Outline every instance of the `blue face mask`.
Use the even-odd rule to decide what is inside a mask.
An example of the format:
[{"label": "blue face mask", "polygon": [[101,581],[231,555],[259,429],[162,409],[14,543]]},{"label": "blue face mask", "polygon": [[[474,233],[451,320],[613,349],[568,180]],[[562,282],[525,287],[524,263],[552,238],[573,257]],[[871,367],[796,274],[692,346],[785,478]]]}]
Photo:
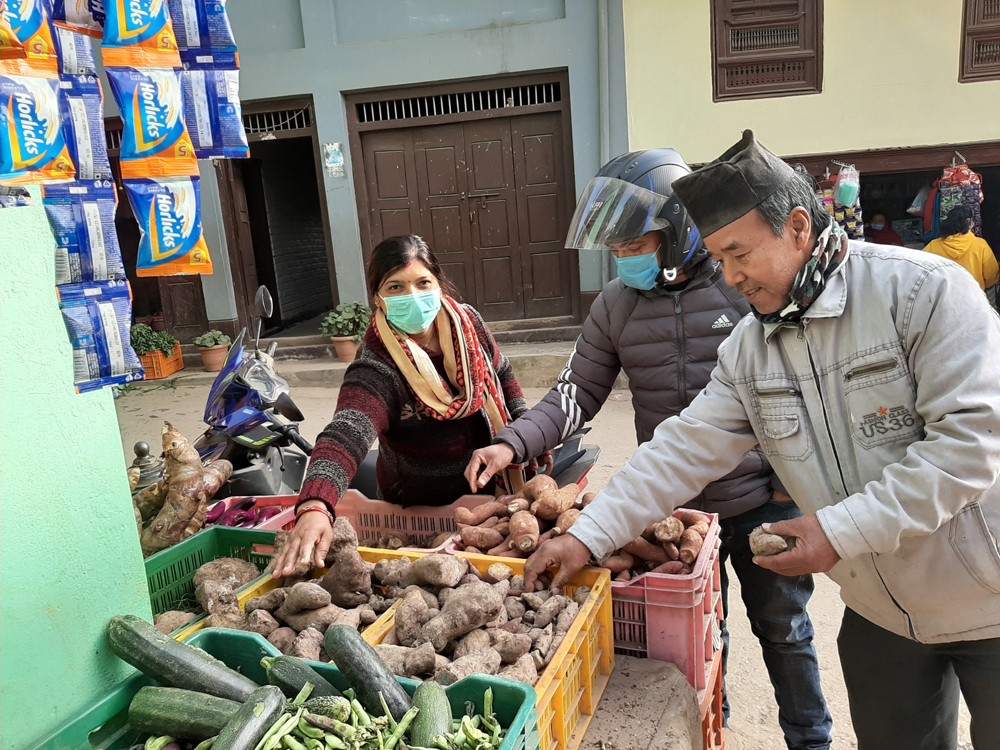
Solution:
[{"label": "blue face mask", "polygon": [[390,323],[400,330],[410,335],[421,333],[429,329],[433,323],[442,306],[440,289],[434,289],[423,292],[382,298],[386,306],[386,315]]},{"label": "blue face mask", "polygon": [[883,223],[873,223],[872,225],[871,223],[871,228],[875,231],[881,231],[885,229],[885,224]]},{"label": "blue face mask", "polygon": [[615,257],[618,275],[625,285],[640,290],[652,290],[656,285],[661,269],[657,251],[648,254],[621,258]]}]

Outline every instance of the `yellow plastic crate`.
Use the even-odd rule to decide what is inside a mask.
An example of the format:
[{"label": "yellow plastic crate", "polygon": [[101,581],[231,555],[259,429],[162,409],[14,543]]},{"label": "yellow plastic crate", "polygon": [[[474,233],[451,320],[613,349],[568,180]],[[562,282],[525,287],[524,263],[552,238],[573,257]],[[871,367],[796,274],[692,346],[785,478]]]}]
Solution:
[{"label": "yellow plastic crate", "polygon": [[[573,624],[552,660],[540,676],[535,686],[541,750],[574,750],[580,746],[609,680],[614,666],[613,627],[610,572],[605,569],[587,568],[575,575],[565,590],[571,595],[578,587],[590,587],[590,593]],[[501,562],[511,567],[516,574],[523,574],[525,561],[512,558],[502,558],[462,553],[463,557],[480,572],[485,572],[491,564]],[[395,627],[393,617],[383,617],[365,632],[365,639],[374,646],[380,643]],[[383,559],[408,557],[414,559],[425,556],[419,553],[379,551]]]},{"label": "yellow plastic crate", "polygon": [[[236,592],[238,603],[242,609],[249,600],[263,595],[280,586],[280,582],[269,575],[265,575]],[[381,615],[378,619],[362,632],[363,639],[375,646],[392,627],[394,606]],[[203,615],[172,635],[176,640],[185,641],[195,633],[207,627],[207,616]],[[373,563],[383,559],[393,559],[403,556],[392,551],[366,548],[357,548],[363,560]],[[328,571],[324,568],[317,568],[312,571],[313,578],[321,578]],[[373,640],[373,633],[383,634],[377,640]]]}]

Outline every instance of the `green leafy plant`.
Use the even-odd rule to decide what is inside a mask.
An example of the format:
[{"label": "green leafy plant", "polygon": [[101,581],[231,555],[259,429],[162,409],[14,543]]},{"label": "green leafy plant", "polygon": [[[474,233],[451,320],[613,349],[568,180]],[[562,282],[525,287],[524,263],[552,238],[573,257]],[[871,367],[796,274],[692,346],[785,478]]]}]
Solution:
[{"label": "green leafy plant", "polygon": [[365,303],[361,302],[339,303],[334,310],[328,313],[320,323],[320,331],[326,335],[342,337],[350,337],[356,342],[360,342],[371,321],[372,315],[370,307]]},{"label": "green leafy plant", "polygon": [[229,346],[232,342],[229,336],[217,329],[212,329],[193,339],[194,345],[204,348],[208,348],[218,346]]},{"label": "green leafy plant", "polygon": [[168,356],[173,355],[178,340],[168,332],[164,331],[157,332],[145,324],[136,324],[131,327],[130,334],[131,344],[137,355],[144,355],[159,351]]}]

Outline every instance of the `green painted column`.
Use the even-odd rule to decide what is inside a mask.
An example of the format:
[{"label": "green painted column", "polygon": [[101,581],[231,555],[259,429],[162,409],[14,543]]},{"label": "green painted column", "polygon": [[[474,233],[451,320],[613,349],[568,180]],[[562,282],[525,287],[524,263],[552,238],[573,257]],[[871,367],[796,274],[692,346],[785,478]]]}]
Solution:
[{"label": "green painted column", "polygon": [[106,644],[106,626],[112,615],[131,612],[148,619],[151,614],[112,393],[105,391],[79,395],[73,390],[71,349],[58,307],[54,287],[54,243],[38,191],[33,189],[34,207],[0,209],[0,592],[0,728],[0,749],[21,750],[55,729],[133,670],[112,654]]}]

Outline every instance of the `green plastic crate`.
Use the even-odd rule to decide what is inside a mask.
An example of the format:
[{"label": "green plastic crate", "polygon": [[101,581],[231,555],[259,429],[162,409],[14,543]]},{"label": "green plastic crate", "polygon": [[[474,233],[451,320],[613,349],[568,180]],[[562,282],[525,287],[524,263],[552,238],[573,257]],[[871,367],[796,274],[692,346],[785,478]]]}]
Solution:
[{"label": "green plastic crate", "polygon": [[[127,721],[127,708],[132,698],[141,687],[153,683],[143,675],[135,674],[53,733],[35,745],[29,750],[124,750],[146,739],[130,729]],[[458,716],[465,713],[467,701],[475,704],[477,711],[481,711],[483,695],[487,687],[493,687],[494,712],[508,732],[501,750],[537,750],[540,742],[535,707],[536,695],[530,686],[496,677],[472,676],[446,688],[453,712]],[[273,646],[258,634],[222,629],[205,629],[194,634],[186,643],[202,649],[255,681],[262,682],[266,676],[259,660],[265,656],[280,654]],[[338,688],[346,689],[347,683],[334,665],[310,661],[311,666]],[[416,680],[398,678],[409,695],[413,693],[420,682]]]},{"label": "green plastic crate", "polygon": [[[230,557],[246,560],[255,564],[262,570],[269,563],[275,539],[275,532],[225,527],[214,527],[202,531],[174,546],[153,555],[145,560],[145,570],[153,615],[176,609],[189,611],[200,610],[196,601],[193,581],[195,573],[200,566],[217,559]],[[262,549],[254,551],[258,545]]]}]

